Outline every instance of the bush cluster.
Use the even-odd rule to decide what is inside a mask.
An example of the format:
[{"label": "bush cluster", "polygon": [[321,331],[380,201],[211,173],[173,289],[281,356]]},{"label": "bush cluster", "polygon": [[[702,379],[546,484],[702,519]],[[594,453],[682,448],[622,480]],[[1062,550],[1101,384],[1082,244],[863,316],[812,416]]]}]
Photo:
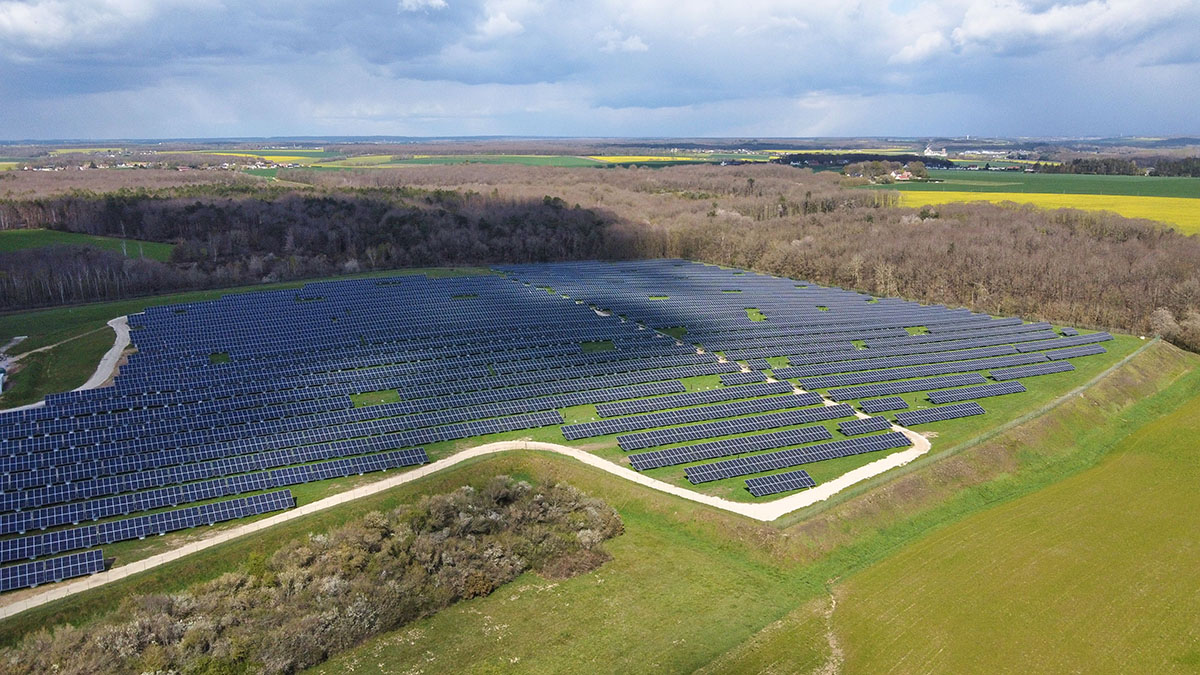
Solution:
[{"label": "bush cluster", "polygon": [[109,618],[79,627],[65,625],[28,635],[20,645],[0,653],[0,672],[76,674],[164,672],[191,673],[292,673],[315,664],[374,635],[431,614],[459,600],[485,595],[528,570],[559,578],[591,570],[609,559],[598,544],[624,531],[617,511],[565,484],[535,487],[500,475],[477,490],[466,486],[452,493],[430,497],[387,514],[371,512],[335,530],[291,542],[269,556],[252,556],[240,569],[177,594],[132,595]]}]

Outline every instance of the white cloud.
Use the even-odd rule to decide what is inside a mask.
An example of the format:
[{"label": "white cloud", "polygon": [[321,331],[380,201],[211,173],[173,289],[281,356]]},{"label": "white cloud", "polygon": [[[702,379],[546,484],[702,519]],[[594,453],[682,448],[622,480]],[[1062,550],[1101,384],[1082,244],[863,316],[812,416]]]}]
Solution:
[{"label": "white cloud", "polygon": [[481,37],[490,39],[509,36],[521,33],[524,29],[523,25],[519,22],[512,19],[504,12],[500,12],[489,15],[485,21],[478,26],[478,33]]},{"label": "white cloud", "polygon": [[23,2],[9,0],[0,4],[0,43],[14,43],[41,48],[84,43],[90,44],[114,41],[125,35],[131,26],[142,24],[155,15],[158,8],[153,0],[84,0],[70,1],[54,0]]},{"label": "white cloud", "polygon": [[893,55],[890,60],[892,63],[911,64],[923,61],[945,50],[950,45],[947,39],[941,32],[934,31],[920,34],[912,43],[906,45]]},{"label": "white cloud", "polygon": [[441,10],[447,8],[448,6],[445,0],[399,0],[398,7],[400,11],[408,12],[412,12],[434,10]]},{"label": "white cloud", "polygon": [[600,51],[607,53],[622,52],[632,53],[637,52],[646,52],[649,48],[639,35],[624,36],[620,31],[610,29],[598,33],[596,37],[601,44]]}]

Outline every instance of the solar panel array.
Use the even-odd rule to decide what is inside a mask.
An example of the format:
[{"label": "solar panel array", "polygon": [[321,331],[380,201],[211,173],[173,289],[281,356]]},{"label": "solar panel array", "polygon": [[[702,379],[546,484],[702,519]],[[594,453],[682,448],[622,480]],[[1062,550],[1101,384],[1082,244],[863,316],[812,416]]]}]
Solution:
[{"label": "solar panel array", "polygon": [[741,372],[721,375],[720,378],[721,383],[726,386],[741,385],[766,381],[766,377],[762,372],[754,371],[749,372]]},{"label": "solar panel array", "polygon": [[993,370],[989,373],[993,379],[999,381],[1012,380],[1017,378],[1038,376],[1076,370],[1074,365],[1068,361],[1060,360],[1030,366],[1015,368],[1008,368]]},{"label": "solar panel array", "polygon": [[0,568],[0,592],[18,589],[35,587],[44,584],[97,573],[104,570],[104,562],[102,552],[98,549],[90,551]]},{"label": "solar panel array", "polygon": [[902,397],[895,396],[876,399],[864,400],[859,402],[859,408],[864,412],[871,414],[896,410],[906,409],[909,407],[907,403]]},{"label": "solar panel array", "polygon": [[867,385],[835,389],[831,389],[827,392],[830,398],[836,401],[840,401],[921,391],[942,388],[985,383],[985,379],[982,375],[974,373],[941,377],[925,378],[878,384]]},{"label": "solar panel array", "polygon": [[815,487],[816,481],[803,469],[748,479],[744,480],[747,488],[754,497],[761,497],[796,490]]},{"label": "solar panel array", "polygon": [[891,424],[886,418],[880,417],[868,417],[838,423],[838,429],[843,435],[850,436],[854,436],[874,432],[887,430],[891,428]]},{"label": "solar panel array", "polygon": [[[716,420],[720,407],[740,397],[724,388],[767,386],[759,372],[769,369],[774,378],[797,378],[803,390],[828,390],[828,397],[838,401],[859,400],[863,412],[878,413],[909,408],[900,394],[986,384],[985,371],[1052,362],[1055,349],[1072,357],[1089,355],[1064,350],[1077,348],[1047,323],[1026,323],[1017,318],[996,318],[963,310],[883,298],[798,281],[686,262],[657,260],[610,263],[591,262],[501,266],[507,276],[531,288],[549,288],[593,310],[622,317],[633,324],[681,336],[677,340],[746,364],[754,373],[721,373],[722,387],[706,391],[597,405],[597,415],[604,420],[563,427],[568,439],[594,433],[620,433],[618,444],[627,451],[653,450],[630,455],[631,464],[638,470],[654,470],[702,461],[778,448],[770,438],[795,431],[813,439],[795,445],[828,441],[816,427],[787,428],[851,416],[851,409],[819,413],[825,420],[794,418],[765,410],[737,419]],[[836,428],[865,440],[890,433],[887,419],[841,421]],[[700,421],[700,411],[685,416],[652,418],[645,413],[712,407],[711,421]],[[767,358],[787,357],[788,365],[770,369]],[[750,320],[747,308],[758,310],[766,320]],[[619,430],[635,423],[644,427],[628,435]],[[648,427],[650,421],[686,426]],[[628,422],[629,416],[649,417],[641,422]],[[783,393],[781,389],[754,395]]]},{"label": "solar panel array", "polygon": [[[843,433],[870,434],[836,446],[823,422],[854,417],[849,405],[822,406],[817,394],[795,395],[789,382],[766,382],[762,371],[802,379],[804,389],[827,389],[835,401],[890,396],[859,403],[866,413],[904,409],[898,394],[984,384],[984,368],[996,379],[1030,364],[1043,368],[1071,367],[1065,360],[1103,353],[1108,333],[1058,334],[1048,324],[1001,318],[677,260],[506,265],[495,275],[433,279],[420,275],[313,283],[294,289],[230,295],[217,300],[151,308],[129,319],[136,348],[110,387],[48,396],[44,407],[0,414],[0,562],[47,555],[205,523],[209,518],[240,518],[291,504],[281,487],[428,462],[422,445],[558,425],[569,440],[615,433],[626,451],[666,448],[630,456],[635,469],[646,470],[728,457],[753,461],[763,451],[807,452],[818,461],[894,439],[881,420],[848,420],[837,425]],[[598,420],[563,426],[562,409],[595,404]],[[766,358],[787,357],[789,366],[771,369]],[[658,331],[684,326],[680,340]],[[757,308],[767,320],[750,321],[748,307]]]},{"label": "solar panel array", "polygon": [[823,443],[812,446],[768,453],[718,462],[687,467],[684,472],[689,481],[696,484],[796,466],[801,464],[865,453],[911,446],[911,441],[901,432],[890,432],[883,434]]},{"label": "solar panel array", "polygon": [[987,412],[977,403],[972,401],[932,408],[898,413],[895,417],[897,423],[903,426],[909,426],[985,414]]},{"label": "solar panel array", "polygon": [[793,391],[793,386],[786,382],[766,382],[752,385],[662,396],[601,404],[596,405],[597,414],[602,417],[612,417],[707,404],[752,397],[789,393]]},{"label": "solar panel array", "polygon": [[927,396],[928,400],[936,404],[950,403],[1026,392],[1024,385],[1016,381],[980,385],[979,386],[930,392]]},{"label": "solar panel array", "polygon": [[644,453],[630,455],[631,464],[636,470],[646,470],[766,450],[824,440],[832,440],[832,434],[823,426],[807,426],[794,429],[706,442]]},{"label": "solar panel array", "polygon": [[230,500],[132,518],[107,522],[100,524],[0,540],[0,563],[37,558],[69,551],[134,539],[205,525],[291,508],[296,504],[289,489]]},{"label": "solar panel array", "polygon": [[801,394],[790,394],[732,402],[700,407],[671,410],[643,415],[616,418],[563,426],[561,430],[567,439],[573,440],[622,432],[683,424],[821,404],[823,399],[818,395],[809,393]]},{"label": "solar panel array", "polygon": [[658,446],[689,442],[704,439],[805,424],[852,415],[852,410],[847,406],[822,406],[815,408],[801,409],[687,426],[675,427],[619,436],[617,440],[622,450],[631,451]]}]

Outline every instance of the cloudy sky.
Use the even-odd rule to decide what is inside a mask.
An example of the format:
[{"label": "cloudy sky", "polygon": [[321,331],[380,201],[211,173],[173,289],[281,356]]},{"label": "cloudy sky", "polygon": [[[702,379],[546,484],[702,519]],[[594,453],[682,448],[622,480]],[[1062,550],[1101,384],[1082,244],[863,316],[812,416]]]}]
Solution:
[{"label": "cloudy sky", "polygon": [[1200,0],[592,0],[360,0],[349,2],[302,0],[0,0],[0,139],[213,137],[291,135],[772,136],[889,135],[1200,135]]}]

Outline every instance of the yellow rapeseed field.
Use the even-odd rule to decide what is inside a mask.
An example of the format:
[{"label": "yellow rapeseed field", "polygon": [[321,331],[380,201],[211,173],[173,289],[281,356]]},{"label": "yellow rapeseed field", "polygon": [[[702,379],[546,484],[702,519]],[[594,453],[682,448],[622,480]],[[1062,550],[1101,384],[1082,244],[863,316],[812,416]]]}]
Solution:
[{"label": "yellow rapeseed field", "polygon": [[687,162],[700,161],[702,158],[689,156],[660,156],[638,155],[619,156],[615,155],[606,155],[602,156],[588,156],[588,159],[604,162],[615,163],[642,162]]},{"label": "yellow rapeseed field", "polygon": [[277,163],[301,163],[312,162],[314,158],[307,156],[285,155],[245,152],[219,151],[208,151],[201,153],[206,155],[229,156],[234,157],[257,158]]},{"label": "yellow rapeseed field", "polygon": [[1200,199],[1117,195],[1056,194],[948,191],[943,192],[903,191],[900,195],[902,206],[913,207],[975,201],[1026,203],[1049,209],[1064,208],[1111,211],[1127,217],[1151,219],[1166,223],[1187,234],[1200,234]]}]

